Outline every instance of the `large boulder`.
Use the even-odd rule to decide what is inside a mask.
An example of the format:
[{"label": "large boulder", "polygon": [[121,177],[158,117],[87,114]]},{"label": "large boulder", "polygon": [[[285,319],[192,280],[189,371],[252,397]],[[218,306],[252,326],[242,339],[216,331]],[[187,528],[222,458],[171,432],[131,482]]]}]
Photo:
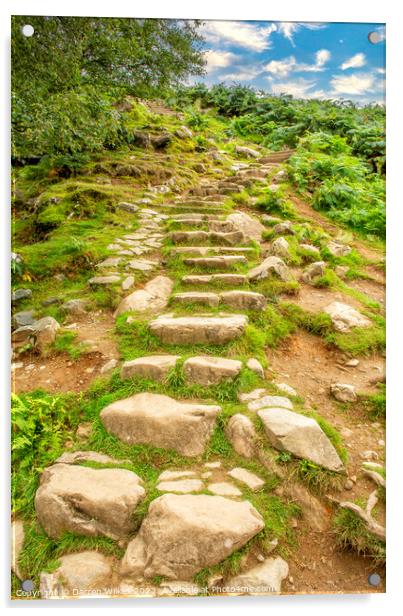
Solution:
[{"label": "large boulder", "polygon": [[236,453],[249,459],[255,457],[257,446],[257,433],[251,420],[245,415],[239,413],[232,416],[229,420],[226,426],[225,431],[226,436],[232,445]]},{"label": "large boulder", "polygon": [[166,494],[153,501],[137,535],[129,544],[121,565],[121,574],[133,576],[141,576],[147,579],[160,575],[169,579],[188,580],[201,569],[215,565],[247,543],[250,539],[263,529],[264,523],[260,513],[247,501],[234,501],[220,496],[200,495],[183,495]]},{"label": "large boulder", "polygon": [[184,402],[179,402],[174,399],[164,395],[148,393],[140,393],[129,398],[117,401],[104,408],[101,412],[101,419],[108,432],[116,436],[125,443],[132,444],[147,444],[168,449],[172,449],[183,455],[190,456],[197,456],[202,454],[214,428],[217,414],[222,410],[219,406]]},{"label": "large boulder", "polygon": [[173,281],[169,278],[165,276],[158,276],[146,284],[144,288],[135,291],[121,301],[115,313],[115,318],[126,311],[147,312],[154,313],[163,310],[166,306],[173,287]]},{"label": "large boulder", "polygon": [[35,506],[38,519],[46,532],[52,539],[58,539],[67,531],[81,535],[94,536],[104,535],[116,539],[125,538],[134,528],[133,514],[138,504],[145,496],[145,491],[141,484],[141,479],[133,472],[123,469],[97,469],[67,464],[56,464],[44,470],[42,474],[39,487],[36,493]]},{"label": "large boulder", "polygon": [[354,327],[367,327],[371,326],[371,321],[355,309],[348,305],[340,302],[334,301],[323,310],[331,317],[334,328],[338,331],[343,332],[348,332]]},{"label": "large boulder", "polygon": [[289,568],[287,562],[280,557],[276,558],[269,558],[263,563],[228,580],[224,590],[229,593],[253,595],[277,593],[281,592],[281,582],[288,577]]},{"label": "large boulder", "polygon": [[42,598],[74,598],[86,596],[93,596],[92,591],[105,589],[111,587],[111,580],[113,573],[113,558],[106,556],[99,552],[90,550],[81,552],[64,555],[59,560],[59,566],[51,573],[41,573],[40,580],[40,589]]},{"label": "large boulder", "polygon": [[262,234],[266,229],[258,220],[241,211],[237,211],[232,213],[227,217],[226,221],[232,224],[234,228],[243,233],[245,239],[250,240],[254,240],[260,242],[262,238]]},{"label": "large boulder", "polygon": [[269,256],[259,265],[249,271],[248,276],[249,280],[253,281],[273,277],[278,278],[283,281],[289,281],[293,279],[292,273],[291,272],[282,259],[276,256]]},{"label": "large boulder", "polygon": [[261,410],[257,413],[262,420],[265,432],[271,445],[277,449],[291,452],[296,457],[309,460],[322,467],[338,472],[344,470],[343,464],[331,442],[314,419],[283,408],[267,408]]}]

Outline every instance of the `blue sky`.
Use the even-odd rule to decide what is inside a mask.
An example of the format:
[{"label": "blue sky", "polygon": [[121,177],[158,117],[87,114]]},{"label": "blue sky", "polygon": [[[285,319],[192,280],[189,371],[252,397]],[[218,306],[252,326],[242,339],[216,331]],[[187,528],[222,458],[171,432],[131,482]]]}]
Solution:
[{"label": "blue sky", "polygon": [[[195,79],[209,85],[222,82],[230,83],[237,82],[276,94],[284,93],[291,94],[296,98],[342,98],[365,104],[371,102],[383,103],[385,94],[385,28],[383,24],[335,23],[228,21],[207,21],[202,28],[206,48],[207,72],[205,77]],[[376,32],[380,40],[376,45],[367,40],[369,32]]]}]

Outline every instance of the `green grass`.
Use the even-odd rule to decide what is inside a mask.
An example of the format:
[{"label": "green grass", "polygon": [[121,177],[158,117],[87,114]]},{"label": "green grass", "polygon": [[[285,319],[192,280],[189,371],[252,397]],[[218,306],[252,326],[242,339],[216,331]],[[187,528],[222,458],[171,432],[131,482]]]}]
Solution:
[{"label": "green grass", "polygon": [[373,560],[375,565],[381,565],[385,563],[386,557],[386,546],[381,540],[375,537],[369,532],[364,523],[353,511],[345,509],[340,509],[335,515],[333,523],[333,530],[337,544],[341,549],[348,550],[352,550],[357,553]]},{"label": "green grass", "polygon": [[84,350],[84,345],[76,343],[77,333],[72,331],[62,331],[58,333],[52,347],[56,352],[61,353],[67,353],[71,359],[75,360],[80,357]]},{"label": "green grass", "polygon": [[39,588],[39,576],[42,571],[50,573],[56,569],[60,563],[60,557],[67,554],[88,550],[96,550],[108,556],[113,556],[120,560],[125,552],[112,540],[106,537],[90,537],[78,536],[71,533],[65,533],[60,539],[56,540],[49,538],[40,526],[33,519],[24,523],[25,538],[24,545],[19,560],[19,566],[23,575],[23,579],[29,579],[34,582],[35,588]]},{"label": "green grass", "polygon": [[360,395],[360,401],[366,411],[371,419],[386,418],[386,383],[378,383],[377,386],[378,390],[375,394]]}]

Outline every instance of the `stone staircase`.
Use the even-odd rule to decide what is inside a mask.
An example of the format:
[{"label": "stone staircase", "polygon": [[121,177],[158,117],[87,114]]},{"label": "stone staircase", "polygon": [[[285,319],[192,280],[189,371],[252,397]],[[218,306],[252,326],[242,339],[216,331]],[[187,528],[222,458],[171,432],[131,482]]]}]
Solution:
[{"label": "stone staircase", "polygon": [[[153,204],[151,208],[124,203],[140,223],[140,228],[118,238],[108,246],[112,256],[97,265],[97,275],[90,278],[89,285],[120,285],[125,292],[130,290],[138,275],[145,276],[162,267],[164,272],[123,299],[115,314],[120,316],[132,311],[146,318],[148,330],[167,349],[124,362],[119,372],[122,379],[144,378],[163,383],[185,355],[182,370],[185,382],[208,387],[237,377],[244,366],[241,360],[207,354],[209,350],[241,338],[245,332],[252,314],[266,309],[266,296],[249,288],[250,276],[263,277],[269,267],[278,268],[279,259],[261,263],[256,245],[260,223],[241,212],[233,213],[224,203],[225,195],[263,179],[294,152],[290,151],[271,154],[238,166],[234,176],[204,182],[180,197]],[[215,565],[244,545],[264,528],[264,520],[241,491],[244,483],[253,491],[263,489],[265,481],[240,466],[224,472],[219,461],[200,463],[190,470],[171,468],[160,473],[156,489],[163,494],[153,500],[138,532],[133,538],[133,515],[138,504],[145,496],[142,478],[123,468],[93,469],[69,464],[64,458],[45,470],[36,499],[37,516],[47,534],[56,540],[64,530],[91,536],[104,535],[120,541],[127,550],[121,563],[95,562],[94,552],[88,552],[87,561],[111,575],[113,569],[119,595],[135,595],[134,584],[149,579],[150,596],[179,594],[175,586],[159,590],[151,580],[160,576],[189,589],[185,594],[195,595],[202,591],[198,586],[188,587],[194,574],[203,568]],[[100,420],[108,433],[127,445],[149,445],[175,451],[192,459],[203,455],[222,409],[219,405],[172,398],[145,391],[107,405],[100,413]],[[334,448],[315,420],[294,412],[291,399],[268,395],[261,389],[239,397],[239,401],[261,417],[268,443],[281,451],[290,451],[297,457],[309,458],[310,451],[305,444],[311,433],[317,445],[313,461],[339,473],[344,468]],[[246,458],[257,458],[258,438],[251,418],[238,411],[227,424],[226,435],[237,454]],[[248,565],[250,594],[255,594],[258,580],[269,588],[265,594],[281,591],[281,582],[288,576],[288,565],[281,557],[269,558],[265,555],[255,567]],[[62,563],[63,584],[58,586],[55,574],[42,574],[43,589],[57,587],[66,597],[76,563],[72,561],[69,570],[67,555]],[[251,358],[245,364],[263,378],[265,372],[257,359]],[[187,356],[186,347],[203,344],[204,355]],[[101,462],[96,452],[85,452],[80,459]],[[103,456],[102,461],[110,465],[128,462]],[[177,287],[172,281],[178,261],[181,269]],[[169,113],[161,105],[148,106],[156,113]],[[97,489],[106,495],[102,507],[97,501]],[[169,344],[186,349],[170,353]]]}]

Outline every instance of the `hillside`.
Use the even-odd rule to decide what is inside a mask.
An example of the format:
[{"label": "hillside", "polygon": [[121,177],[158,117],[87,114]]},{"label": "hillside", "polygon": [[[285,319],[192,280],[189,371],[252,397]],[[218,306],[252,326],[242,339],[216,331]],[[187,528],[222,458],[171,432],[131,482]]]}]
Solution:
[{"label": "hillside", "polygon": [[[66,152],[30,161],[24,153],[16,156],[13,172],[13,509],[17,560],[14,565],[13,588],[19,588],[18,578],[31,580],[43,591],[69,597],[79,582],[89,592],[112,587],[114,596],[197,594],[257,593],[374,592],[384,590],[385,525],[385,176],[384,111],[378,107],[359,108],[323,101],[295,101],[286,97],[260,99],[246,89],[177,89],[162,102],[127,98],[114,106],[122,138],[80,154]],[[368,575],[380,572],[381,585],[368,587]]]}]

